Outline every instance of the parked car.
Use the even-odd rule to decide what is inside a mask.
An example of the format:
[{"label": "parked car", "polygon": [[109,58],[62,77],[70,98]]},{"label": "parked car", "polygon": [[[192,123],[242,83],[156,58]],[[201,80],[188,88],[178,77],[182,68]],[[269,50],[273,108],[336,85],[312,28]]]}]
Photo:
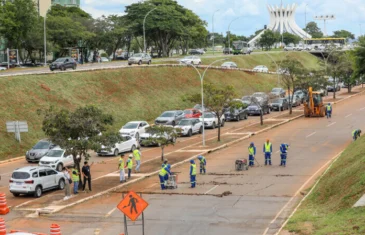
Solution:
[{"label": "parked car", "polygon": [[138,142],[135,138],[128,135],[122,135],[123,139],[121,142],[117,143],[111,148],[110,149],[106,146],[102,145],[100,150],[98,151],[97,152],[98,156],[103,156],[112,155],[117,156],[120,154],[118,153],[127,152],[132,152],[140,146]]},{"label": "parked car", "polygon": [[143,146],[154,146],[158,145],[158,143],[153,141],[146,141],[155,138],[164,138],[171,142],[171,143],[175,143],[176,141],[176,140],[175,136],[168,135],[166,132],[162,137],[155,134],[147,131],[147,132],[141,135],[140,138],[140,145]]},{"label": "parked car", "polygon": [[306,98],[306,92],[305,92],[301,90],[298,90],[294,92],[294,95],[299,97],[300,102],[303,103],[304,103],[304,101]]},{"label": "parked car", "polygon": [[67,156],[66,151],[58,147],[48,151],[40,160],[39,162],[39,166],[49,167],[58,171],[61,172],[64,166],[65,167],[74,166],[74,163],[73,156],[69,154]]},{"label": "parked car", "polygon": [[181,110],[175,110],[171,111],[166,111],[159,116],[159,117],[155,119],[155,124],[158,125],[170,125],[175,126],[181,119],[185,118],[185,115],[183,111]]},{"label": "parked car", "polygon": [[253,103],[247,107],[248,115],[260,115],[261,113],[261,109],[263,113],[263,115],[266,114],[270,114],[270,108],[268,104],[265,104],[261,106],[257,104]]},{"label": "parked car", "polygon": [[248,55],[252,53],[253,51],[253,49],[248,47],[249,48],[243,48],[242,51],[243,54],[248,54]]},{"label": "parked car", "polygon": [[273,100],[270,104],[270,106],[271,110],[276,111],[283,111],[289,109],[289,104],[287,99],[285,98],[280,98]]},{"label": "parked car", "polygon": [[236,108],[228,107],[230,108],[225,108],[224,112],[225,120],[228,121],[234,121],[232,120],[238,121],[249,118],[248,117],[248,112],[246,108]]},{"label": "parked car", "polygon": [[287,96],[285,97],[290,104],[290,99],[292,99],[292,107],[296,107],[301,105],[301,101],[300,97],[294,94],[294,96],[291,95],[289,100],[289,96]]},{"label": "parked car", "polygon": [[255,72],[267,72],[265,73],[269,72],[269,71],[267,67],[263,65],[258,65],[260,66],[256,66],[253,70]]},{"label": "parked car", "polygon": [[[199,110],[201,112],[203,112],[203,108],[202,108],[201,104],[197,104],[192,108]],[[204,106],[204,111],[208,111],[209,110],[205,107]]]},{"label": "parked car", "polygon": [[203,51],[196,49],[191,49],[189,52],[190,55],[202,55],[205,53]]},{"label": "parked car", "polygon": [[135,138],[138,142],[140,135],[146,132],[146,127],[147,129],[150,125],[145,121],[133,121],[129,122],[120,129],[119,132],[123,135],[128,135]]},{"label": "parked car", "polygon": [[196,109],[185,109],[184,112],[185,118],[199,118],[202,114],[200,110]]},{"label": "parked car", "polygon": [[227,68],[225,69],[232,68],[238,68],[236,63],[232,62],[224,62],[221,66],[221,68]]},{"label": "parked car", "polygon": [[25,167],[19,168],[13,171],[12,175],[9,181],[9,189],[12,194],[16,197],[22,194],[31,195],[38,198],[41,197],[43,192],[54,189],[58,189],[63,190],[65,186],[65,181],[64,174],[48,167],[36,166],[27,166]]},{"label": "parked car", "polygon": [[292,46],[286,46],[282,49],[285,51],[293,51],[294,49],[294,47]]},{"label": "parked car", "polygon": [[202,133],[203,129],[203,123],[197,118],[190,118],[188,119],[184,119],[180,120],[178,124],[174,127],[177,129],[180,129],[179,134],[180,135],[185,136],[189,136],[189,137],[196,133]]},{"label": "parked car", "polygon": [[286,91],[282,88],[273,88],[271,92],[272,95],[278,97],[285,97]]},{"label": "parked car", "polygon": [[[204,114],[204,124],[205,128],[210,128],[215,129],[218,125],[218,118],[215,113],[211,112],[205,112]],[[223,114],[220,119],[221,123],[221,127],[223,127],[225,123],[225,118],[224,114]],[[201,117],[200,116],[200,121],[203,121],[203,118]]]},{"label": "parked car", "polygon": [[116,60],[128,60],[129,58],[129,57],[133,56],[133,52],[128,52],[130,53],[126,52],[122,52],[121,54],[117,55],[116,56]]},{"label": "parked car", "polygon": [[340,91],[341,89],[341,85],[338,80],[338,78],[336,79],[336,83],[333,78],[329,78],[328,80],[328,84],[329,84],[331,85],[327,85],[326,89],[327,89],[328,92]]},{"label": "parked car", "polygon": [[200,65],[202,63],[201,59],[197,56],[187,56],[182,59],[180,60],[179,61],[180,64],[185,64]]},{"label": "parked car", "polygon": [[152,60],[150,56],[151,55],[149,55],[145,53],[138,53],[136,54],[135,54],[128,59],[128,65],[137,64],[139,65],[144,64],[149,64],[147,65],[151,64]]},{"label": "parked car", "polygon": [[28,150],[25,155],[26,155],[26,160],[29,162],[38,162],[49,150],[53,149],[58,146],[51,143],[49,140],[43,139],[44,140],[40,140],[37,144],[32,147],[32,149]]},{"label": "parked car", "polygon": [[109,59],[105,57],[101,57],[101,62],[109,62]]},{"label": "parked car", "polygon": [[229,48],[224,48],[223,50],[223,54],[233,54],[233,49],[231,48],[227,49]]},{"label": "parked car", "polygon": [[51,71],[57,70],[58,69],[62,71],[64,71],[68,68],[72,68],[74,71],[77,67],[77,64],[75,60],[73,58],[69,57],[62,57],[64,58],[59,58],[55,60],[55,61],[51,63],[49,67]]},{"label": "parked car", "polygon": [[241,99],[243,103],[247,105],[247,106],[251,104],[252,102],[252,96],[243,96]]},{"label": "parked car", "polygon": [[5,67],[0,66],[0,71],[4,71],[8,69]]}]

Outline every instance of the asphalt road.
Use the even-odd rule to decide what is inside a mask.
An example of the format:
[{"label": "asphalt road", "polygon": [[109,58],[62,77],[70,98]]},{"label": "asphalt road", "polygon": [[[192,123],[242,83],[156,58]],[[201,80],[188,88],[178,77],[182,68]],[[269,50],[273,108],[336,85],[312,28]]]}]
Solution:
[{"label": "asphalt road", "polygon": [[[241,142],[233,146],[207,156],[208,166],[208,174],[203,176],[198,175],[197,180],[198,184],[196,189],[189,188],[188,175],[189,163],[172,170],[179,173],[179,188],[175,190],[160,191],[157,177],[147,179],[124,190],[133,189],[144,193],[144,197],[150,204],[144,213],[146,223],[145,234],[247,234],[274,234],[291,211],[296,202],[302,198],[300,192],[309,186],[317,176],[313,173],[322,171],[327,163],[351,142],[351,133],[354,128],[364,129],[365,107],[364,101],[365,95],[362,94],[335,105],[332,119],[320,118],[314,118],[310,119],[302,118]],[[14,212],[4,217],[12,228],[26,229],[31,231],[46,232],[46,227],[55,222],[61,225],[63,234],[92,234],[96,229],[100,229],[102,234],[118,234],[123,232],[123,218],[120,212],[115,209],[122,196],[120,192],[116,192],[92,200],[60,212],[54,215],[37,219],[27,218],[19,212]],[[257,159],[260,165],[247,171],[241,172],[234,172],[234,161],[239,158],[247,157],[247,147],[250,142],[255,142],[258,149]],[[263,166],[262,144],[269,137],[273,145],[273,166]],[[290,144],[288,166],[284,168],[279,166],[279,145],[282,141]],[[139,227],[129,223],[129,234],[142,234]],[[230,195],[219,197],[225,192],[230,192]],[[25,228],[25,223],[32,228]]]}]

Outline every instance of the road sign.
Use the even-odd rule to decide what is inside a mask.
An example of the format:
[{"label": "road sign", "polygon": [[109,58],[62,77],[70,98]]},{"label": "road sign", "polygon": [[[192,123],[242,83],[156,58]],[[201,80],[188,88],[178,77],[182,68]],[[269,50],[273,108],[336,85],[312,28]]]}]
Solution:
[{"label": "road sign", "polygon": [[130,191],[118,205],[117,208],[122,212],[130,219],[133,221],[137,221],[136,220],[140,215],[147,207],[148,205],[149,204],[134,192]]},{"label": "road sign", "polygon": [[23,132],[28,132],[28,126],[26,121],[7,121],[6,124],[7,132],[14,133],[15,133],[15,138],[20,142],[21,142],[21,138],[20,133]]}]

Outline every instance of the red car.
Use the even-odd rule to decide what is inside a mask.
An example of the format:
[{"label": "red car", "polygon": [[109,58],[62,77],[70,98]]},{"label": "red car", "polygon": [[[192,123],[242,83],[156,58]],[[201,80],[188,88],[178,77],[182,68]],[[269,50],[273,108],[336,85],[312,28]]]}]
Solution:
[{"label": "red car", "polygon": [[196,109],[188,109],[184,110],[185,119],[186,118],[198,118],[202,115],[200,111]]}]

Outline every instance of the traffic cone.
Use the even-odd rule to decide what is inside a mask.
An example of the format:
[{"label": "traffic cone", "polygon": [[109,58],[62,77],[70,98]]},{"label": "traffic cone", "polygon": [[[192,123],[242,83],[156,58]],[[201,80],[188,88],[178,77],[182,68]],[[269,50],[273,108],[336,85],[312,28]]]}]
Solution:
[{"label": "traffic cone", "polygon": [[52,224],[50,228],[50,235],[61,235],[61,231],[60,226],[56,224]]},{"label": "traffic cone", "polygon": [[6,231],[5,222],[3,218],[0,218],[0,235],[6,235]]},{"label": "traffic cone", "polygon": [[9,213],[9,208],[7,207],[6,198],[4,193],[0,193],[0,215],[5,215]]}]

